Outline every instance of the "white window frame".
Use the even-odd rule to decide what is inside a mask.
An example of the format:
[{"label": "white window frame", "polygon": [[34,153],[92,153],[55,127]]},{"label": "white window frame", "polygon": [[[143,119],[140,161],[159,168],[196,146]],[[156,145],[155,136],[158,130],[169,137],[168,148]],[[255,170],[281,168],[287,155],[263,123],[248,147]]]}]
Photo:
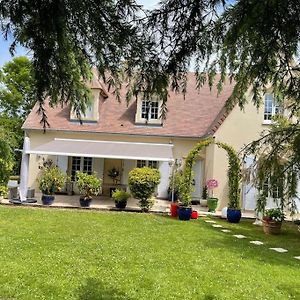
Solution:
[{"label": "white window frame", "polygon": [[264,117],[263,124],[271,124],[272,122],[272,118],[276,115],[280,113],[280,107],[276,102],[274,99],[274,95],[271,93],[266,93],[264,97]]}]

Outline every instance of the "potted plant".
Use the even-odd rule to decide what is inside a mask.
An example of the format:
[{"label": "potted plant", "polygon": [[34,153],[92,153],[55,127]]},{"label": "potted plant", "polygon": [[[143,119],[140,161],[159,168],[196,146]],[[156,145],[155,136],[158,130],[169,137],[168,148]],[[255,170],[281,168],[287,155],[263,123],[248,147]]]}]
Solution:
[{"label": "potted plant", "polygon": [[113,168],[109,170],[107,174],[108,174],[108,176],[112,179],[114,184],[117,184],[119,180],[120,173],[119,170],[114,167]]},{"label": "potted plant", "polygon": [[[181,192],[181,188],[183,181],[183,175],[181,170],[175,172],[173,178],[173,182],[172,180],[172,176],[170,179],[169,198],[172,202],[170,206],[171,216],[173,217],[177,217],[178,215],[178,208],[179,204],[178,203],[178,199],[180,198]],[[173,198],[172,200],[172,193],[174,193]]]},{"label": "potted plant", "polygon": [[202,197],[200,201],[200,205],[204,207],[207,207],[207,203],[208,191],[207,186],[205,185],[202,192]]},{"label": "potted plant", "polygon": [[178,216],[179,220],[186,221],[190,220],[191,218],[192,213],[191,200],[191,192],[192,188],[191,186],[192,184],[190,176],[189,177],[185,169],[185,174],[184,179],[181,186],[181,192],[180,203],[178,209]]},{"label": "potted plant", "polygon": [[213,189],[217,187],[218,187],[218,181],[215,179],[211,179],[209,180],[208,180],[206,185],[208,190],[212,191],[211,192],[211,198],[210,196],[207,200],[208,210],[210,212],[215,212],[215,211],[217,207],[218,202],[218,198],[214,197],[213,194]]},{"label": "potted plant", "polygon": [[65,183],[66,177],[66,176],[57,166],[51,165],[52,166],[47,166],[42,168],[42,173],[39,179],[38,178],[39,188],[42,193],[42,197],[41,199],[43,204],[46,205],[51,205],[53,202],[55,198],[54,193],[61,190]]},{"label": "potted plant", "polygon": [[7,186],[1,185],[0,186],[0,204],[2,200],[6,197],[7,197],[8,191],[8,190]]},{"label": "potted plant", "polygon": [[114,199],[116,208],[123,209],[126,207],[128,198],[130,197],[130,194],[124,190],[116,189],[112,194],[112,198]]},{"label": "potted plant", "polygon": [[282,223],[285,217],[284,212],[279,208],[272,208],[274,209],[269,209],[265,211],[263,218],[263,229],[266,234],[279,234],[281,230]]},{"label": "potted plant", "polygon": [[129,172],[128,182],[130,190],[132,195],[139,200],[139,204],[141,208],[142,212],[148,212],[151,207],[153,206],[154,202],[151,198],[157,186],[160,182],[160,175],[159,170],[147,167],[142,168],[135,168]]},{"label": "potted plant", "polygon": [[96,173],[90,174],[89,174],[79,171],[76,172],[77,186],[79,191],[82,196],[80,198],[80,203],[81,207],[89,207],[92,200],[92,196],[96,196],[100,193],[101,189],[102,180],[98,178],[97,179]]}]

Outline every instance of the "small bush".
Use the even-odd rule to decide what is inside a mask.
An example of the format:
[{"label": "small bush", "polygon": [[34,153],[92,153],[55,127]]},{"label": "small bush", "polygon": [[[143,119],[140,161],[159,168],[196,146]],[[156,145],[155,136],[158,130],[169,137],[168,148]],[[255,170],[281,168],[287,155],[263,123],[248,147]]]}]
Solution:
[{"label": "small bush", "polygon": [[117,202],[123,202],[127,201],[130,196],[131,195],[127,192],[122,190],[116,189],[112,194],[112,198]]},{"label": "small bush", "polygon": [[144,211],[148,211],[154,204],[152,200],[150,199],[155,190],[155,189],[160,182],[160,175],[159,170],[147,167],[142,168],[136,168],[130,171],[128,181],[129,187],[132,194],[135,198],[139,199],[140,208]]},{"label": "small bush", "polygon": [[8,188],[6,186],[0,185],[0,196],[5,197],[7,196],[8,192]]}]

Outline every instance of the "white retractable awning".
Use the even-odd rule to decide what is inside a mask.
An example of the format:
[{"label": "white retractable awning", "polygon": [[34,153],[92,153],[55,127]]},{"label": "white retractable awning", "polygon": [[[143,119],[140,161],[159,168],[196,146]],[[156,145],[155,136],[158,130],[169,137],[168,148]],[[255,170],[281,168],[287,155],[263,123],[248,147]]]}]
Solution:
[{"label": "white retractable awning", "polygon": [[97,141],[93,140],[62,139],[57,138],[47,143],[34,147],[26,152],[28,154],[46,154],[50,155],[73,156],[105,158],[127,159],[136,160],[145,160],[168,161],[173,160],[173,154],[172,152],[173,144],[138,143],[128,142]]}]

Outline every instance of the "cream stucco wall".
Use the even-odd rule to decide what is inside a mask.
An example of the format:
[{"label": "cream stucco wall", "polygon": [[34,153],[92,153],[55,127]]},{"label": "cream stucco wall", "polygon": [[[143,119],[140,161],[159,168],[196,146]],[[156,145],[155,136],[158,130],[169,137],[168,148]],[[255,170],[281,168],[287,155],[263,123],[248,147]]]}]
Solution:
[{"label": "cream stucco wall", "polygon": [[[263,105],[259,110],[251,103],[247,103],[243,112],[237,105],[231,112],[217,131],[214,136],[216,141],[219,141],[227,143],[234,147],[239,152],[245,145],[258,138],[261,132],[268,128],[263,123]],[[215,145],[211,145],[209,151],[207,151],[207,169],[211,176],[210,178],[214,178],[218,180],[219,186],[214,190],[214,194],[220,199],[219,204],[219,209],[227,205],[228,199],[228,189],[227,170],[228,162],[226,152]],[[209,167],[212,166],[212,169]]]}]

